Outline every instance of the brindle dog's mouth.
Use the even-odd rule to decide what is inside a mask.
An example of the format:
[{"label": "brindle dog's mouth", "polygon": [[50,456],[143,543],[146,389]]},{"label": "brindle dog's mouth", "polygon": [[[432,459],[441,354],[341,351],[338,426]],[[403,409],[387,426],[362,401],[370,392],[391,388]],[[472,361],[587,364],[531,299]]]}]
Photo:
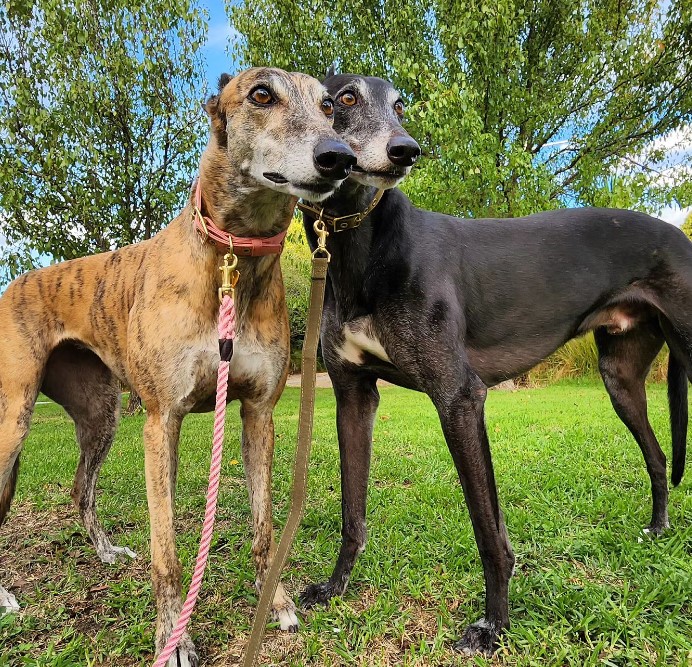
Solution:
[{"label": "brindle dog's mouth", "polygon": [[264,172],[263,175],[266,179],[280,185],[285,184],[289,182],[284,176],[278,173],[274,172]]},{"label": "brindle dog's mouth", "polygon": [[298,189],[316,194],[325,194],[331,192],[336,189],[337,184],[329,180],[319,180],[308,182],[294,182],[290,181],[280,174],[275,172],[264,172],[263,175],[266,179],[278,185],[290,185]]}]

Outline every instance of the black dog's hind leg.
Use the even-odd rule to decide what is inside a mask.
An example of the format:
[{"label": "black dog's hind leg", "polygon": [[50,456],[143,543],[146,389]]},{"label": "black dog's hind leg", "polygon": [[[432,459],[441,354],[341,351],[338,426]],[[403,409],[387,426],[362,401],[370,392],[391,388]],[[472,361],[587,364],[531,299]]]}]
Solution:
[{"label": "black dog's hind leg", "polygon": [[379,399],[375,378],[352,375],[345,376],[341,371],[334,378],[334,388],[337,404],[337,426],[341,465],[342,515],[342,540],[338,560],[330,580],[308,586],[300,597],[302,605],[307,608],[328,602],[330,598],[344,593],[356,560],[365,547],[366,539],[366,502],[374,421]]},{"label": "black dog's hind leg", "polygon": [[651,483],[653,506],[652,519],[647,529],[658,536],[669,525],[667,512],[668,490],[666,475],[666,459],[648,420],[645,381],[652,363],[664,343],[659,325],[655,320],[623,334],[614,335],[607,332],[605,328],[598,328],[594,334],[599,353],[599,368],[615,411],[631,432],[642,451]]},{"label": "black dog's hind leg", "polygon": [[489,655],[496,649],[500,633],[509,626],[508,603],[509,581],[513,573],[515,560],[499,505],[488,439],[484,419],[484,403],[488,389],[469,367],[465,366],[455,386],[445,383],[431,388],[430,394],[439,414],[444,434],[463,488],[484,570],[486,593],[485,617],[467,627],[455,648],[467,654],[480,652]]}]

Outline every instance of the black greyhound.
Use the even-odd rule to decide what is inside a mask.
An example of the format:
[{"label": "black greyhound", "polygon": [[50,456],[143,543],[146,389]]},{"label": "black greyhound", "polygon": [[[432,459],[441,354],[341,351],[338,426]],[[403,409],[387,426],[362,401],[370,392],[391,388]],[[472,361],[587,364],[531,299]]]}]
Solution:
[{"label": "black greyhound", "polygon": [[[366,498],[374,418],[378,404],[377,377],[427,393],[437,409],[445,437],[461,481],[483,565],[486,588],[485,617],[466,628],[456,648],[465,652],[492,653],[502,630],[508,627],[508,584],[515,564],[499,505],[484,418],[485,388],[527,371],[572,337],[594,330],[599,353],[599,367],[614,407],[641,447],[651,480],[654,509],[649,530],[659,534],[667,525],[666,459],[648,422],[644,382],[652,362],[665,340],[672,351],[668,375],[673,444],[673,484],[680,482],[684,466],[687,420],[687,377],[692,378],[692,245],[679,229],[645,214],[615,209],[557,210],[516,219],[463,220],[415,208],[397,186],[421,152],[418,145],[402,128],[403,103],[395,89],[382,79],[352,75],[331,75],[324,83],[335,100],[335,128],[357,154],[358,164],[340,190],[323,204],[325,221],[332,226],[327,245],[331,255],[322,333],[322,351],[335,390],[342,477],[342,547],[330,580],[309,586],[300,598],[307,607],[343,593],[357,557],[364,549],[366,538]],[[314,248],[317,207],[303,206],[308,237]]]}]

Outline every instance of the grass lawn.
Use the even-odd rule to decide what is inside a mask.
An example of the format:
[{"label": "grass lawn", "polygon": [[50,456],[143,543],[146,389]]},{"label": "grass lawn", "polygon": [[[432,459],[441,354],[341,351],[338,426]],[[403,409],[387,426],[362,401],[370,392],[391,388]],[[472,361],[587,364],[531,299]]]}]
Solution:
[{"label": "grass lawn", "polygon": [[[262,664],[285,665],[688,665],[692,664],[692,469],[670,498],[671,529],[660,539],[642,538],[641,529],[650,519],[650,487],[639,448],[615,415],[600,384],[572,382],[542,389],[490,393],[486,409],[501,501],[517,558],[517,571],[510,588],[511,629],[495,659],[463,658],[450,651],[463,626],[483,614],[483,576],[463,497],[432,406],[426,397],[396,388],[384,387],[376,428],[368,514],[370,538],[345,597],[323,610],[303,614],[300,634],[287,637],[270,628]],[[17,495],[7,522],[0,531],[0,580],[17,595],[23,610],[0,618],[0,665],[140,665],[152,662],[154,607],[148,573],[148,527],[141,436],[143,417],[125,418],[100,480],[99,510],[113,542],[136,549],[139,559],[114,566],[100,565],[71,505],[68,493],[78,457],[72,424],[57,405],[39,405],[23,456]],[[238,448],[239,416],[231,406],[217,528],[205,584],[190,628],[205,665],[236,664],[248,632],[256,597],[252,584],[249,510]],[[307,513],[283,581],[294,596],[308,583],[327,576],[339,546],[340,497],[332,390],[319,390]],[[183,427],[177,506],[178,543],[187,585],[197,547],[207,481],[212,415],[188,416]],[[277,525],[285,520],[298,410],[298,389],[287,389],[278,407],[274,491]],[[650,418],[668,456],[670,449],[664,386],[650,386]]]}]

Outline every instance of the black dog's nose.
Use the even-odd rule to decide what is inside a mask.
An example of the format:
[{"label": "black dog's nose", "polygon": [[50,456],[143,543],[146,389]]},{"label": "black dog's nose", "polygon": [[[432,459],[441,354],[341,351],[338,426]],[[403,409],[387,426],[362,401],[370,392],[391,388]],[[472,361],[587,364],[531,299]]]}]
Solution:
[{"label": "black dog's nose", "polygon": [[319,142],[314,149],[314,164],[321,175],[339,180],[346,178],[357,161],[356,155],[353,152],[346,144],[330,139],[326,139]]},{"label": "black dog's nose", "polygon": [[407,167],[413,165],[416,160],[420,155],[421,151],[420,147],[416,141],[410,137],[398,136],[393,136],[387,144],[387,155],[391,162],[397,165]]}]

